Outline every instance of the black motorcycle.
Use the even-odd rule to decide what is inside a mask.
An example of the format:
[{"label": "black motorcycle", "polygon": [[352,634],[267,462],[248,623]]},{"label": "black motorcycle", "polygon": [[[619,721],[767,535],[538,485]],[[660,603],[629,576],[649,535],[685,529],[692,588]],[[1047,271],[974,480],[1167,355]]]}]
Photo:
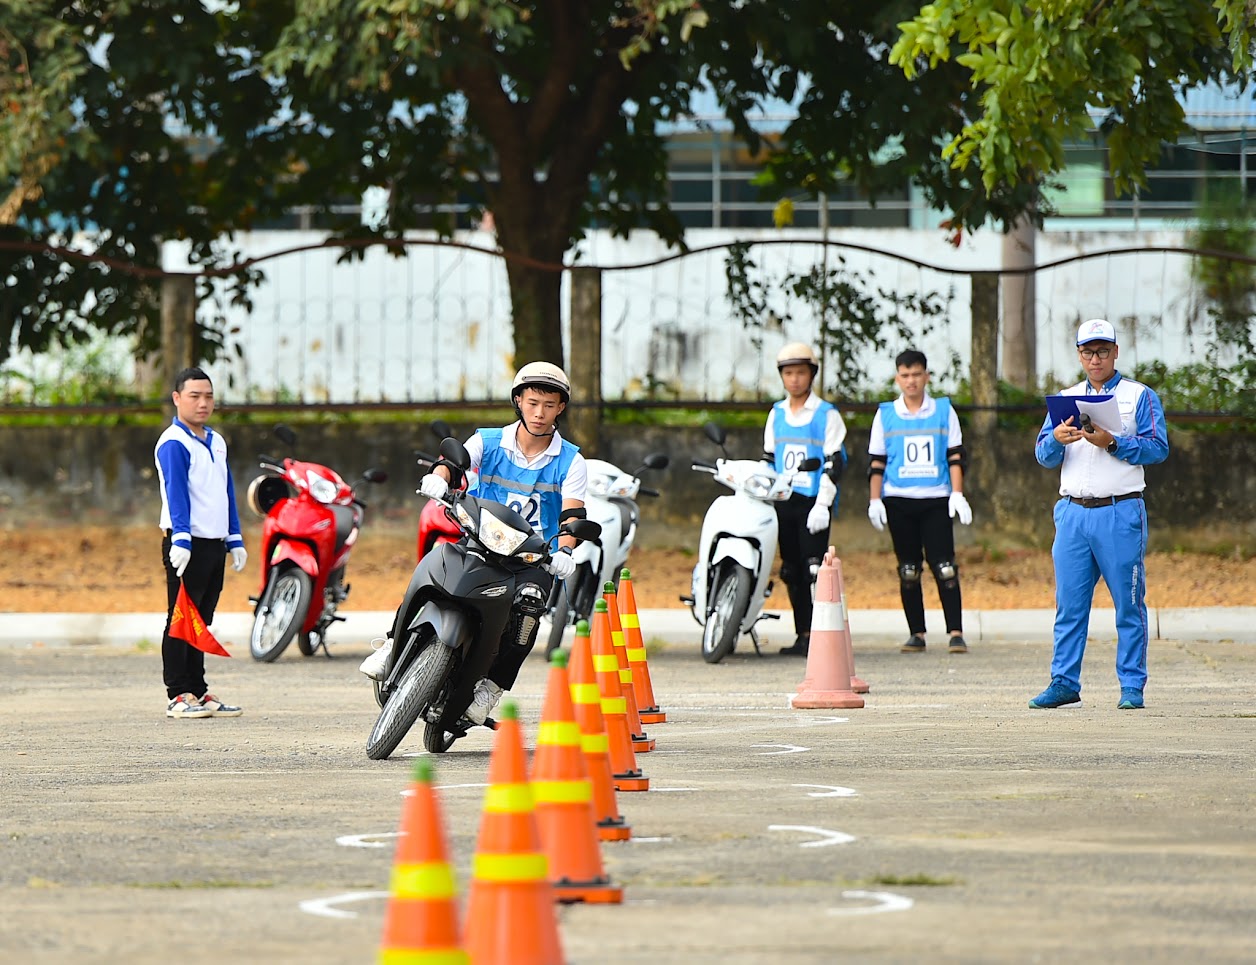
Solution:
[{"label": "black motorcycle", "polygon": [[[548,600],[526,576],[550,559],[551,547],[519,514],[503,504],[463,494],[453,488],[439,502],[463,536],[458,542],[437,542],[415,569],[393,626],[393,645],[384,679],[376,685],[382,710],[367,742],[367,755],[374,760],[387,758],[421,717],[425,723],[424,746],[431,753],[443,753],[475,725],[464,716],[477,682],[487,674],[503,638],[526,645]],[[458,480],[470,465],[469,455],[457,439],[445,438],[436,465],[446,465]],[[597,538],[601,527],[585,519],[565,520],[559,531],[581,540]]]}]

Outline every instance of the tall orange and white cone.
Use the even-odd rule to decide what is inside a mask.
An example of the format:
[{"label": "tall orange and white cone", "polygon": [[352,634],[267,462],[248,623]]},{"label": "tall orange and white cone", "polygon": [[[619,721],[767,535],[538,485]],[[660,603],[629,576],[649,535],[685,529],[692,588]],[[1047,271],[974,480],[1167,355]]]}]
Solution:
[{"label": "tall orange and white cone", "polygon": [[[844,637],[844,653],[849,657],[850,691],[859,694],[866,694],[871,689],[867,683],[854,674],[853,644],[849,622],[849,612],[846,599],[841,560],[833,556],[837,574],[841,611],[841,624]],[[796,688],[798,694],[811,689],[811,665],[809,660],[803,680]],[[835,548],[829,547],[828,553],[835,554]]]},{"label": "tall orange and white cone", "polygon": [[653,689],[634,591],[629,570],[625,568],[621,572],[618,594],[619,613],[625,637],[625,643],[641,724],[666,722],[666,713],[659,708]]},{"label": "tall orange and white cone", "polygon": [[806,673],[802,690],[791,699],[791,706],[801,709],[828,708],[859,708],[864,706],[864,699],[851,690],[849,644],[844,631],[844,621],[834,551],[830,548],[821,565],[817,578]]},{"label": "tall orange and white cone", "polygon": [[631,839],[631,828],[619,812],[610,759],[609,739],[601,709],[601,698],[593,663],[589,622],[581,620],[577,624],[569,662],[569,682],[575,716],[581,732],[581,742],[593,790],[593,800],[598,836],[602,841]]},{"label": "tall orange and white cone", "polygon": [[554,908],[554,893],[548,879],[547,859],[541,845],[532,790],[528,782],[523,740],[516,703],[507,700],[501,710],[488,772],[489,787],[486,793],[466,911],[465,944],[473,965],[561,965],[564,961]]},{"label": "tall orange and white cone", "polygon": [[594,670],[601,698],[601,709],[608,735],[613,782],[616,789],[622,791],[648,791],[649,780],[638,767],[627,720],[626,701],[621,689],[618,659],[612,642],[607,604],[605,600],[597,600],[594,605],[591,645]]},{"label": "tall orange and white cone", "polygon": [[604,870],[594,816],[591,784],[581,744],[579,724],[575,720],[565,652],[556,649],[551,656],[547,687],[531,770],[531,780],[541,841],[548,860],[549,876],[557,901],[564,902],[619,903],[623,901],[623,889],[613,885]]},{"label": "tall orange and white cone", "polygon": [[625,637],[619,615],[615,584],[608,580],[604,585],[603,599],[607,605],[612,641],[618,663],[621,691],[624,697],[628,724],[635,754],[652,751],[657,743],[646,734],[640,720],[630,664],[628,658]]},{"label": "tall orange and white cone", "polygon": [[416,764],[411,792],[404,800],[380,951],[377,961],[381,965],[395,965],[407,962],[422,962],[434,965],[467,965],[469,958],[462,946],[458,928],[455,879],[449,856],[441,810],[434,790],[431,762],[421,759]]}]

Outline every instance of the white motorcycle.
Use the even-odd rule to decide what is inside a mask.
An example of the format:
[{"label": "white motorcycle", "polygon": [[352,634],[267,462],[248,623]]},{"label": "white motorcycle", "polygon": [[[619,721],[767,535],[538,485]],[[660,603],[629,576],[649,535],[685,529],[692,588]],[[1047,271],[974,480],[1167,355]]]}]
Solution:
[{"label": "white motorcycle", "polygon": [[588,483],[585,504],[587,519],[601,525],[601,538],[583,542],[574,550],[575,572],[566,582],[555,581],[550,603],[546,655],[561,645],[565,629],[581,620],[590,620],[596,600],[601,599],[606,582],[618,584],[634,542],[640,515],[636,499],[638,495],[659,496],[656,490],[641,486],[640,475],[647,469],[661,470],[669,466],[668,456],[662,453],[651,453],[645,457],[641,466],[631,475],[605,460],[587,459]]},{"label": "white motorcycle", "polygon": [[747,633],[760,654],[756,624],[762,619],[780,619],[778,614],[762,614],[762,607],[772,591],[770,576],[778,545],[778,519],[773,504],[790,499],[795,478],[819,468],[820,460],[814,457],[802,461],[794,470],[783,474],[758,459],[729,459],[723,446],[727,435],[722,427],[707,422],[703,432],[724,451],[724,457],[712,463],[694,459],[692,469],[713,474],[716,480],[731,489],[734,494],[717,497],[705,513],[690,596],[681,596],[681,601],[689,606],[696,621],[703,626],[702,655],[707,663],[717,663],[733,651],[738,635]]}]

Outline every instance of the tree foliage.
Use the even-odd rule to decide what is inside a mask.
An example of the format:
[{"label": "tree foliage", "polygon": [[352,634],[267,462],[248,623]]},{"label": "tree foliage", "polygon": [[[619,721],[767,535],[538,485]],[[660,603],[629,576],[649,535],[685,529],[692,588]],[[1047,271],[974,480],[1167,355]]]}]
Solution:
[{"label": "tree foliage", "polygon": [[1162,142],[1175,142],[1187,129],[1178,93],[1209,81],[1245,80],[1252,61],[1252,10],[1244,0],[935,0],[903,23],[889,59],[913,79],[960,66],[974,95],[971,113],[945,146],[943,154],[957,171],[979,170],[983,186],[991,194],[1029,174],[1039,181],[1063,169],[1065,142],[1085,136],[1095,125],[1093,110],[1108,147],[1114,185],[1121,193],[1146,184],[1145,169],[1159,158]]}]

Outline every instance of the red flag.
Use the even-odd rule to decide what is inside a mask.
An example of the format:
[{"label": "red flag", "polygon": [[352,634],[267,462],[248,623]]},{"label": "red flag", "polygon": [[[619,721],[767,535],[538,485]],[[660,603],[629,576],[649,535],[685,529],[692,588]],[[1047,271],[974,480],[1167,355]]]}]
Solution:
[{"label": "red flag", "polygon": [[230,653],[222,646],[208,629],[199,611],[187,594],[186,585],[181,582],[171,620],[169,633],[171,637],[184,640],[190,645],[204,652],[229,657]]}]

